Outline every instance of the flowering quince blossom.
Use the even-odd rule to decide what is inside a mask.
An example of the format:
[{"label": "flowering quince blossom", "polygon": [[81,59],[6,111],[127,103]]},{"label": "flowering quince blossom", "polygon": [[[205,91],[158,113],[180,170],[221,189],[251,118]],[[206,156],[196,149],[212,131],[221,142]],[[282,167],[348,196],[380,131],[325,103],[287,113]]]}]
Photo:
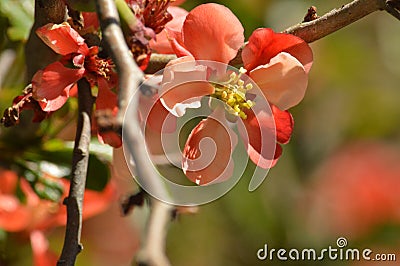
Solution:
[{"label": "flowering quince blossom", "polygon": [[[49,245],[45,235],[46,230],[59,226],[65,225],[66,217],[66,210],[62,203],[53,202],[46,200],[40,199],[32,189],[27,180],[23,178],[19,178],[15,172],[4,169],[0,169],[0,228],[8,232],[20,233],[29,236],[32,248],[35,266],[45,266],[56,265],[58,256],[49,249]],[[111,202],[114,198],[115,188],[113,183],[109,183],[102,192],[98,192],[89,190],[85,191],[83,214],[83,219],[86,219],[106,210]],[[66,197],[69,189],[69,182],[64,179],[56,179],[48,174],[44,177],[60,183],[64,190],[64,194],[61,198]],[[26,202],[22,203],[16,195],[19,186],[24,198],[26,198]]]},{"label": "flowering quince blossom", "polygon": [[[33,96],[39,103],[43,111],[48,112],[56,111],[64,105],[77,81],[84,77],[91,83],[91,86],[97,85],[98,89],[98,93],[96,101],[96,110],[110,109],[115,116],[117,112],[117,97],[115,93],[112,89],[116,87],[117,79],[116,74],[113,69],[114,65],[110,59],[103,59],[98,56],[98,46],[88,47],[84,40],[68,23],[54,24],[50,23],[38,29],[37,34],[47,45],[57,53],[63,56],[60,60],[49,65],[35,74],[32,80],[32,88]],[[99,139],[115,147],[119,147],[121,143],[120,137],[116,133],[110,132],[99,133]]]},{"label": "flowering quince blossom", "polygon": [[[274,166],[282,151],[280,144],[285,144],[289,142],[294,122],[292,116],[287,110],[300,102],[304,96],[308,81],[308,74],[312,64],[312,52],[308,44],[298,37],[287,34],[275,33],[270,29],[262,28],[254,31],[245,45],[241,54],[244,66],[238,74],[232,73],[223,87],[207,82],[209,71],[206,67],[196,64],[194,60],[208,60],[228,64],[237,54],[239,50],[244,44],[243,28],[240,22],[229,9],[221,5],[211,3],[200,5],[188,13],[180,31],[165,28],[173,50],[180,58],[170,62],[164,74],[160,100],[166,109],[176,116],[182,116],[187,108],[200,108],[200,98],[208,95],[223,102],[229,107],[230,113],[236,115],[239,120],[238,125],[240,134],[246,146],[249,157],[258,167],[267,168]],[[226,179],[226,173],[222,173],[221,165],[227,165],[236,142],[233,139],[231,147],[226,147],[226,138],[230,128],[223,123],[214,123],[215,117],[223,116],[220,111],[216,110],[210,117],[203,120],[192,130],[184,148],[182,166],[187,177],[192,181],[201,185]],[[240,77],[246,72],[259,88],[271,107],[274,126],[267,118],[266,111],[256,107],[247,91],[252,88],[251,84],[246,84]],[[199,166],[202,162],[197,160],[201,153],[200,142],[204,137],[211,137],[218,148],[216,152],[216,164],[211,164],[204,168]],[[276,148],[271,147],[265,137],[270,138],[271,130],[276,136]],[[197,82],[182,83],[181,81],[191,79]],[[225,70],[217,69],[218,74],[223,75]],[[271,157],[271,148],[276,150]],[[184,68],[179,64],[186,61]],[[232,165],[226,167],[232,170]]]}]

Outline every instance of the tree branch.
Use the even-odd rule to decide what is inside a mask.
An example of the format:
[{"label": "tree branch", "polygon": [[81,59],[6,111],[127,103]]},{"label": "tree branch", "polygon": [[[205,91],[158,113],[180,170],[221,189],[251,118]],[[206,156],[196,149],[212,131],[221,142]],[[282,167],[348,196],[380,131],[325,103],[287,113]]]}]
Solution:
[{"label": "tree branch", "polygon": [[91,88],[89,82],[85,79],[78,80],[78,90],[79,112],[78,123],[73,153],[72,174],[69,193],[68,197],[63,200],[67,208],[67,222],[63,250],[60,258],[57,264],[59,266],[73,266],[77,256],[82,249],[82,246],[80,242],[82,222],[82,207],[88,166],[89,152],[89,147],[91,136],[91,116],[94,99],[91,94]]},{"label": "tree branch", "polygon": [[[129,123],[125,123],[122,127],[125,145],[132,156],[136,166],[137,172],[137,179],[147,187],[151,187],[156,194],[164,198],[168,198],[168,194],[159,176],[150,160],[145,146],[145,142],[137,116],[139,94],[136,93],[143,78],[143,74],[133,59],[131,52],[127,46],[120,26],[119,17],[116,9],[114,0],[97,0],[97,9],[104,39],[108,49],[115,64],[119,75],[119,112],[117,118],[117,124],[122,125],[124,116],[129,102],[129,112],[130,118]],[[148,225],[148,229],[145,242],[140,252],[141,265],[170,265],[164,251],[167,222],[170,220],[164,217],[170,217],[171,206],[152,199],[152,209]]]},{"label": "tree branch", "polygon": [[345,5],[338,9],[334,9],[326,14],[313,21],[302,23],[289,28],[282,32],[295,35],[301,38],[305,41],[309,43],[313,42],[322,38],[346,26],[351,24],[372,13],[379,10],[383,10],[387,9],[386,1],[382,0],[357,0]]},{"label": "tree branch", "polygon": [[157,200],[153,198],[151,206],[151,211],[148,223],[147,233],[145,237],[144,242],[141,249],[136,256],[136,260],[139,266],[145,266],[169,266],[170,262],[164,253],[165,247],[166,238],[168,229],[168,225],[172,218],[172,213],[173,207],[163,202]]},{"label": "tree branch", "polygon": [[[350,3],[338,9],[335,9],[316,19],[311,21],[298,24],[288,28],[282,32],[295,35],[310,43],[320,39],[346,26],[351,24],[372,13],[379,10],[385,10],[396,18],[400,19],[400,0],[355,0]],[[153,54],[151,58],[149,66],[146,70],[146,73],[154,73],[164,68],[169,61],[174,58],[169,55],[165,55]],[[240,49],[236,57],[230,61],[230,65],[241,65],[242,63],[241,53],[242,49]]]}]

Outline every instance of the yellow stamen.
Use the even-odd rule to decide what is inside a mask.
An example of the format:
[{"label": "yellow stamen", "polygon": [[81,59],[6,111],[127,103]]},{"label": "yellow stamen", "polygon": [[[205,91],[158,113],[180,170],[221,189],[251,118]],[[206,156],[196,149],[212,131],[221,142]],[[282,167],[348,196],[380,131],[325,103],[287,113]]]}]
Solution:
[{"label": "yellow stamen", "polygon": [[253,85],[251,83],[245,84],[245,81],[241,79],[241,76],[247,72],[244,68],[240,68],[239,73],[231,73],[229,76],[229,80],[225,82],[219,83],[214,84],[215,89],[215,93],[211,96],[220,100],[226,103],[225,109],[230,113],[243,119],[247,119],[247,116],[243,110],[249,109],[256,104],[252,101],[246,99],[246,95],[247,91],[252,89]]}]

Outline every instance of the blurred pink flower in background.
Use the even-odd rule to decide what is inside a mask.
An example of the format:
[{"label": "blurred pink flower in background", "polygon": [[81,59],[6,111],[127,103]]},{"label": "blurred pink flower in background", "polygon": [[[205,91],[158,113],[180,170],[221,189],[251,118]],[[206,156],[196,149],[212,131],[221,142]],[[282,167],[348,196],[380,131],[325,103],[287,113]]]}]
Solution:
[{"label": "blurred pink flower in background", "polygon": [[[66,209],[61,202],[54,202],[47,200],[40,199],[33,190],[28,182],[23,178],[19,179],[16,173],[10,170],[0,169],[0,228],[8,232],[18,233],[25,237],[29,236],[32,248],[34,261],[34,266],[40,266],[55,265],[58,257],[56,254],[49,249],[49,244],[45,235],[48,230],[56,227],[65,225],[66,221]],[[83,220],[106,210],[115,196],[115,186],[110,182],[102,192],[86,190],[83,205]],[[69,181],[62,179],[57,179],[47,174],[44,178],[57,182],[62,185],[64,192],[62,199],[66,196],[69,189]],[[21,201],[17,196],[18,185],[26,201]]]},{"label": "blurred pink flower in background", "polygon": [[311,212],[310,220],[311,230],[318,232],[325,232],[329,235],[340,236],[338,235],[348,236],[353,238],[365,236],[381,226],[389,224],[400,224],[400,152],[396,147],[391,147],[384,143],[367,141],[362,141],[343,147],[324,162],[318,170],[308,195],[310,200],[306,208]]}]

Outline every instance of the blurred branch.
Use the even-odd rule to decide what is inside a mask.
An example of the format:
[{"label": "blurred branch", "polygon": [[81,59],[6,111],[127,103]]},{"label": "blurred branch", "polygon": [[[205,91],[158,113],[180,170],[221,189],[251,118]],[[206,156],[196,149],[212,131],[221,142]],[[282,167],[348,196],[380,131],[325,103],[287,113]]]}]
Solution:
[{"label": "blurred branch", "polygon": [[99,16],[103,37],[107,45],[107,48],[116,66],[119,77],[119,89],[118,98],[119,112],[117,118],[117,123],[122,126],[123,117],[128,105],[129,100],[133,93],[139,86],[143,78],[143,73],[134,61],[129,49],[126,44],[120,25],[120,22],[117,10],[115,5],[115,1],[105,0],[97,0],[97,9]]},{"label": "blurred branch", "polygon": [[165,247],[165,241],[167,233],[168,228],[166,227],[172,218],[172,213],[173,207],[163,202],[153,199],[151,206],[151,212],[150,217],[148,223],[147,234],[141,249],[137,256],[137,261],[139,265],[144,266],[158,265],[162,266],[166,266],[170,265],[168,260],[164,253]]},{"label": "blurred branch", "polygon": [[[295,35],[310,43],[320,39],[346,26],[351,24],[372,13],[379,10],[384,10],[400,20],[400,0],[355,0],[350,3],[338,9],[335,9],[316,19],[308,22],[304,22],[290,27],[283,31],[283,33],[287,33]],[[146,69],[146,73],[155,73],[160,70],[163,69],[170,60],[175,59],[170,55],[153,54],[150,61],[149,67]],[[241,53],[242,49],[241,48],[238,52],[236,57],[230,61],[230,65],[241,65],[242,63]]]},{"label": "blurred branch", "polygon": [[58,55],[41,40],[39,38],[36,34],[36,30],[40,27],[49,23],[56,23],[58,24],[64,22],[66,15],[66,6],[64,1],[56,0],[36,0],[35,3],[34,24],[33,25],[27,42],[25,47],[25,51],[27,71],[27,80],[30,81],[35,72],[40,69],[57,60]]},{"label": "blurred branch", "polygon": [[88,166],[89,154],[89,147],[91,136],[91,116],[94,98],[91,94],[91,88],[89,82],[85,79],[78,80],[78,92],[79,112],[78,123],[73,153],[72,172],[69,194],[67,198],[65,198],[64,203],[67,208],[67,222],[63,250],[60,258],[57,264],[59,266],[73,266],[77,256],[82,249],[82,246],[80,242],[82,223],[82,207]]},{"label": "blurred branch", "polygon": [[[119,17],[117,11],[114,0],[96,0],[97,10],[105,42],[117,69],[119,76],[119,112],[117,116],[117,125],[122,126],[124,115],[127,109],[129,102],[129,113],[132,114],[129,123],[124,124],[122,128],[124,137],[124,142],[135,163],[137,171],[137,178],[141,184],[147,187],[151,187],[152,191],[161,197],[167,198],[168,194],[152,164],[146,150],[144,137],[143,137],[137,117],[138,103],[138,89],[143,79],[143,73],[134,61],[131,53],[126,44],[120,25]],[[152,199],[152,209],[149,221],[145,244],[141,249],[140,253],[141,265],[169,265],[164,249],[165,245],[166,228],[169,221],[166,217],[170,217],[171,206]]]}]

